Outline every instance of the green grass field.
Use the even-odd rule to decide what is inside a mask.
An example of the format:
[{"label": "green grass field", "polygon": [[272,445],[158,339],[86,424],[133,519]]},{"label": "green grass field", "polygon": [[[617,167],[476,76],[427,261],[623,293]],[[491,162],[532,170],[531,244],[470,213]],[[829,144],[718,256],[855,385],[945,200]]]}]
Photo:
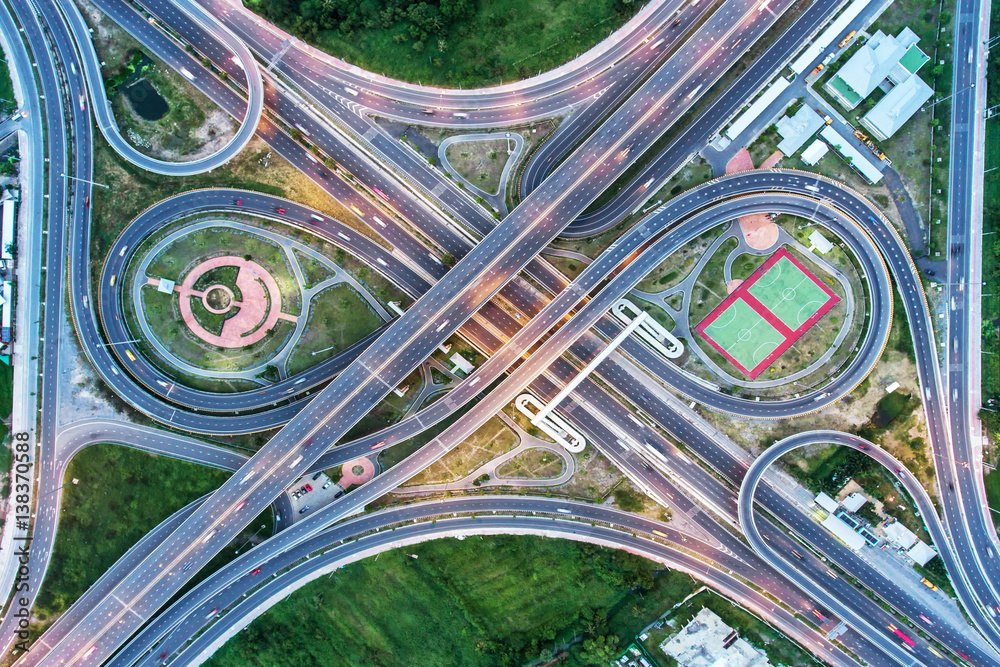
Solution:
[{"label": "green grass field", "polygon": [[289,375],[294,375],[334,355],[360,340],[383,324],[380,318],[356,290],[348,284],[342,283],[329,287],[314,295],[310,303],[308,326],[289,357],[287,368]]},{"label": "green grass field", "polygon": [[711,324],[704,329],[704,333],[719,345],[748,371],[752,370],[784,341],[785,337],[742,299],[736,299]]},{"label": "green grass field", "polygon": [[323,577],[290,595],[217,652],[207,664],[217,667],[257,665],[410,667],[522,665],[535,659],[550,660],[554,647],[578,639],[559,667],[595,664],[584,651],[588,639],[611,637],[611,642],[623,646],[643,627],[697,587],[687,575],[661,569],[654,563],[628,554],[567,541],[529,537],[501,536],[458,540],[444,539],[381,554],[339,570],[331,577]]},{"label": "green grass field", "polygon": [[794,331],[800,327],[822,307],[830,299],[829,295],[787,257],[782,257],[753,284],[748,289],[749,293],[773,313],[790,329]]},{"label": "green grass field", "polygon": [[33,612],[43,620],[65,610],[125,552],[163,519],[195,499],[219,487],[230,476],[227,472],[148,454],[121,446],[102,444],[88,447],[74,457],[67,472],[66,481],[77,478],[79,483],[65,488],[54,554]]}]

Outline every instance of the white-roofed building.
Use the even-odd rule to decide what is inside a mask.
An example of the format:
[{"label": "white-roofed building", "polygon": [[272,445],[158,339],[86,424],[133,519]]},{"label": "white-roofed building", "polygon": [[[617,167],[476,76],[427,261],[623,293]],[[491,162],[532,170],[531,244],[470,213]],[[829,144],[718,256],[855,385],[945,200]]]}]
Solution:
[{"label": "white-roofed building", "polygon": [[918,38],[907,26],[896,36],[886,35],[881,31],[877,31],[841,68],[836,75],[825,84],[825,88],[839,101],[848,108],[854,108],[892,74],[902,75],[902,70],[894,70],[912,46],[918,42]]},{"label": "white-roofed building", "polygon": [[881,171],[862,153],[856,149],[853,145],[831,126],[826,126],[820,133],[821,137],[844,158],[867,180],[873,184],[880,182],[882,175]]},{"label": "white-roofed building", "polygon": [[4,343],[9,343],[11,339],[11,324],[12,310],[14,306],[12,299],[12,290],[10,281],[4,281],[0,290],[0,340]]},{"label": "white-roofed building", "polygon": [[829,150],[827,144],[817,138],[811,145],[804,150],[800,157],[803,163],[809,166],[815,165]]},{"label": "white-roofed building", "polygon": [[838,506],[837,501],[825,493],[821,491],[815,498],[815,502],[823,509],[832,514],[837,510]]},{"label": "white-roofed building", "polygon": [[861,494],[856,492],[845,497],[841,504],[845,510],[852,513],[856,512],[867,502],[867,498]]},{"label": "white-roofed building", "polygon": [[15,210],[16,206],[14,198],[9,196],[5,196],[2,201],[2,211],[0,211],[0,248],[0,259],[5,261],[13,259],[11,251],[16,242],[15,231]]},{"label": "white-roofed building", "polygon": [[739,115],[724,133],[729,139],[734,139],[750,126],[764,111],[790,84],[786,79],[780,77],[769,86],[743,113]]},{"label": "white-roofed building", "polygon": [[777,149],[787,156],[794,154],[804,143],[824,125],[824,119],[808,105],[804,105],[792,116],[784,116],[776,123],[777,131],[783,140],[777,144]]},{"label": "white-roofed building", "polygon": [[866,543],[865,538],[850,528],[850,526],[838,517],[832,514],[822,521],[821,525],[826,528],[854,551],[859,551]]},{"label": "white-roofed building", "polygon": [[854,0],[842,13],[838,15],[825,31],[794,61],[790,67],[797,74],[804,72],[808,67],[822,52],[828,46],[833,45],[834,40],[839,39],[843,33],[857,17],[874,0]]},{"label": "white-roofed building", "polygon": [[814,249],[818,251],[822,254],[828,254],[834,247],[833,243],[828,240],[819,230],[815,230],[809,235],[808,239],[811,244],[810,250]]},{"label": "white-roofed building", "polygon": [[450,357],[450,361],[454,364],[454,370],[460,371],[465,375],[469,375],[475,368],[473,364],[467,360],[459,353],[455,353]]},{"label": "white-roofed building", "polygon": [[754,647],[742,638],[717,615],[708,608],[702,608],[680,631],[660,644],[660,648],[664,653],[673,658],[682,667],[765,667],[771,665],[765,652]]},{"label": "white-roofed building", "polygon": [[908,557],[919,565],[923,566],[937,555],[936,551],[925,543],[918,539],[914,546],[909,549],[907,553]]},{"label": "white-roofed building", "polygon": [[914,545],[917,539],[915,534],[898,521],[894,521],[883,526],[883,531],[888,541],[900,548],[904,549],[908,549]]},{"label": "white-roofed building", "polygon": [[876,137],[881,140],[888,139],[928,101],[933,96],[933,91],[918,75],[911,75],[891,90],[861,119],[861,123]]},{"label": "white-roofed building", "polygon": [[865,538],[850,528],[850,526],[838,517],[831,514],[820,524],[832,533],[854,551],[859,551],[866,543]]}]

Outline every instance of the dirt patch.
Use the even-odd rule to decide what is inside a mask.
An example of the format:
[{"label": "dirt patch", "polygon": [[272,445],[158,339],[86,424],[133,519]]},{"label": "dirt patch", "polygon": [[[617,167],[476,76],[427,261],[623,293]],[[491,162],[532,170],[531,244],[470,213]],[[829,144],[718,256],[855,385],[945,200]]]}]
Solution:
[{"label": "dirt patch", "polygon": [[759,169],[770,169],[778,165],[784,156],[783,152],[775,150],[760,166]]},{"label": "dirt patch", "polygon": [[625,479],[621,472],[605,457],[588,447],[583,452],[574,455],[577,463],[577,471],[568,483],[558,487],[558,491],[572,497],[593,501],[603,500],[611,490]]},{"label": "dirt patch", "polygon": [[752,248],[758,250],[765,250],[774,246],[778,239],[778,227],[767,214],[755,214],[739,218],[740,229],[747,243]]},{"label": "dirt patch", "polygon": [[499,191],[500,179],[504,166],[509,158],[508,148],[511,144],[505,139],[454,142],[448,146],[445,153],[449,165],[468,182],[487,193],[495,194]]},{"label": "dirt patch", "polygon": [[726,165],[726,175],[752,170],[755,168],[750,154],[748,149],[744,147],[733,156]]},{"label": "dirt patch", "polygon": [[542,448],[534,447],[520,453],[501,466],[496,472],[498,478],[513,479],[552,479],[562,474],[564,465],[562,459],[551,451]]},{"label": "dirt patch", "polygon": [[518,438],[498,417],[494,417],[472,435],[443,457],[406,482],[403,486],[408,486],[452,482],[461,479],[490,460],[514,448],[517,444]]}]

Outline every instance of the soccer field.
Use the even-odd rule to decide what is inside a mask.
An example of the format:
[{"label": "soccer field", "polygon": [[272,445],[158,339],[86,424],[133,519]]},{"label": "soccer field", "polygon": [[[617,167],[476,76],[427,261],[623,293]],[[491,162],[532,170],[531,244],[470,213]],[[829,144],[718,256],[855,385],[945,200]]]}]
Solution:
[{"label": "soccer field", "polygon": [[754,379],[769,366],[839,301],[839,297],[824,285],[782,247],[718,306],[694,329],[721,354],[750,378]]},{"label": "soccer field", "polygon": [[813,277],[791,261],[790,257],[781,257],[777,262],[749,287],[749,293],[767,309],[778,317],[785,326],[794,331],[811,319],[814,314],[827,303],[831,295]]},{"label": "soccer field", "polygon": [[779,331],[745,301],[741,299],[734,301],[700,332],[711,340],[724,355],[737,362],[738,366],[747,374],[773,353],[785,340],[785,335]]}]

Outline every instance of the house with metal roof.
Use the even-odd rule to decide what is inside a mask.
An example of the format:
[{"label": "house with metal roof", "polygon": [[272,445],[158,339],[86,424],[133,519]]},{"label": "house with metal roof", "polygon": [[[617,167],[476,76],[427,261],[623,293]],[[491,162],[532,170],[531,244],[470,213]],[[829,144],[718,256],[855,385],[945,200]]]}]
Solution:
[{"label": "house with metal roof", "polygon": [[847,108],[854,108],[877,88],[880,84],[891,76],[894,82],[907,78],[926,61],[927,57],[917,46],[918,38],[907,26],[896,36],[886,35],[881,31],[877,31],[840,69],[837,74],[825,84],[825,89]]},{"label": "house with metal roof", "polygon": [[861,119],[861,123],[876,137],[881,140],[888,139],[932,97],[933,91],[919,76],[911,75],[907,79],[896,85]]},{"label": "house with metal roof", "polygon": [[784,115],[776,124],[778,134],[782,137],[782,141],[777,145],[777,149],[787,156],[794,154],[805,142],[824,126],[824,119],[808,105],[804,105],[791,117]]}]

